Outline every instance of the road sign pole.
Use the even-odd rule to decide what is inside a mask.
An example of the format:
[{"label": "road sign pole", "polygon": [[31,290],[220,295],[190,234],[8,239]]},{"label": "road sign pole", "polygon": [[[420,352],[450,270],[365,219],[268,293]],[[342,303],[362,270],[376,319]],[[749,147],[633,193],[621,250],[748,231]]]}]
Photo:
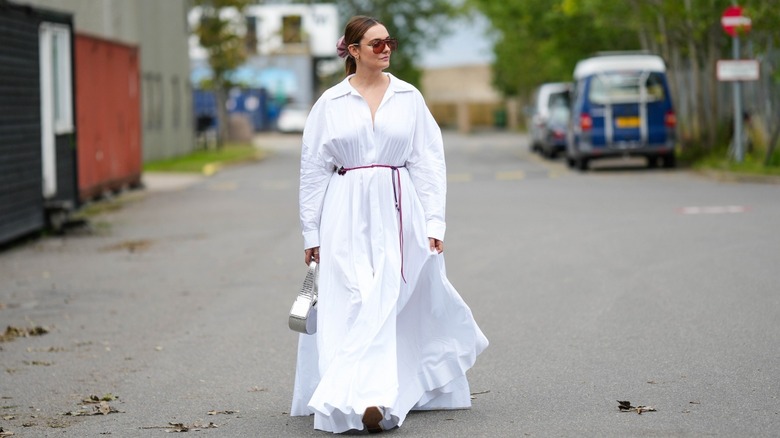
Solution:
[{"label": "road sign pole", "polygon": [[[742,135],[743,122],[741,92],[741,85],[740,81],[733,81],[734,119],[734,135],[733,139],[734,143],[734,152],[736,161],[740,164],[743,160],[744,152],[743,150]],[[733,56],[736,61],[740,58],[740,39],[738,35],[733,37]]]}]

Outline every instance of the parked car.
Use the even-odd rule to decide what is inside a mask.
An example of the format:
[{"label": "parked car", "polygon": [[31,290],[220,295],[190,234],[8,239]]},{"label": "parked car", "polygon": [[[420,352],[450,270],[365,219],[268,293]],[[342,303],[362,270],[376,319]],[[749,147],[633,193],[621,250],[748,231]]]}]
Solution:
[{"label": "parked car", "polygon": [[568,119],[572,84],[561,82],[543,84],[534,91],[531,105],[527,112],[529,132],[531,137],[531,151],[540,152],[549,157],[553,157],[559,152],[565,150],[565,132]]},{"label": "parked car", "polygon": [[566,154],[568,165],[586,171],[591,160],[604,157],[621,156],[645,156],[650,167],[655,166],[659,158],[663,160],[664,167],[675,167],[676,119],[667,82],[665,62],[659,56],[644,54],[620,54],[596,56],[578,62],[574,71],[575,84],[572,99],[571,126],[568,133]]},{"label": "parked car", "polygon": [[303,132],[306,120],[310,109],[300,106],[288,105],[281,110],[277,121],[277,127],[279,131],[286,133],[296,133]]},{"label": "parked car", "polygon": [[545,157],[553,159],[560,153],[566,150],[567,135],[570,119],[570,110],[568,106],[558,105],[550,108],[548,117],[545,126],[543,130],[544,136],[539,146],[540,153]]}]

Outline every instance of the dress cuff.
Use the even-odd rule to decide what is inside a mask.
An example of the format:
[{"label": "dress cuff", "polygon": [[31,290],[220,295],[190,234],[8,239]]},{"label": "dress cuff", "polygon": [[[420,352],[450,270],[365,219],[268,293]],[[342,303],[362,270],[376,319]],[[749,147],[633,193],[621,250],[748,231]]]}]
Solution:
[{"label": "dress cuff", "polygon": [[427,236],[430,238],[434,238],[444,242],[444,237],[446,228],[446,224],[443,222],[435,220],[428,220],[427,223]]},{"label": "dress cuff", "polygon": [[304,244],[304,249],[314,248],[320,246],[319,239],[319,230],[311,230],[309,231],[303,232]]}]

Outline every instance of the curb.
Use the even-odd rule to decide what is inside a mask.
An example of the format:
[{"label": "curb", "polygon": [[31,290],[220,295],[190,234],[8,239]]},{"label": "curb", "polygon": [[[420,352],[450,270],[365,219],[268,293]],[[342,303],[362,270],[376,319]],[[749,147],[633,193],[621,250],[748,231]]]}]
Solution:
[{"label": "curb", "polygon": [[745,183],[766,184],[780,184],[780,176],[772,175],[749,174],[707,169],[703,170],[696,170],[695,172],[700,175],[723,182]]},{"label": "curb", "polygon": [[173,191],[185,189],[205,179],[214,175],[227,167],[248,163],[262,161],[270,155],[269,151],[261,150],[257,150],[256,154],[252,157],[246,159],[229,162],[213,162],[205,164],[198,172],[177,172],[155,171],[144,171],[142,175],[143,186],[150,192],[169,191]]}]

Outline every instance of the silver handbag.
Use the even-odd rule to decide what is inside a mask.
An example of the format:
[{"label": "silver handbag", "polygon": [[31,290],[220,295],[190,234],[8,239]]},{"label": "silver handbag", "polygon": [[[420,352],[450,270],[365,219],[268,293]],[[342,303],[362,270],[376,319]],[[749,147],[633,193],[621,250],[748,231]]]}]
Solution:
[{"label": "silver handbag", "polygon": [[317,313],[318,283],[318,265],[315,261],[311,261],[301,289],[296,298],[290,310],[289,323],[289,327],[294,331],[306,334],[315,334],[317,326]]}]

